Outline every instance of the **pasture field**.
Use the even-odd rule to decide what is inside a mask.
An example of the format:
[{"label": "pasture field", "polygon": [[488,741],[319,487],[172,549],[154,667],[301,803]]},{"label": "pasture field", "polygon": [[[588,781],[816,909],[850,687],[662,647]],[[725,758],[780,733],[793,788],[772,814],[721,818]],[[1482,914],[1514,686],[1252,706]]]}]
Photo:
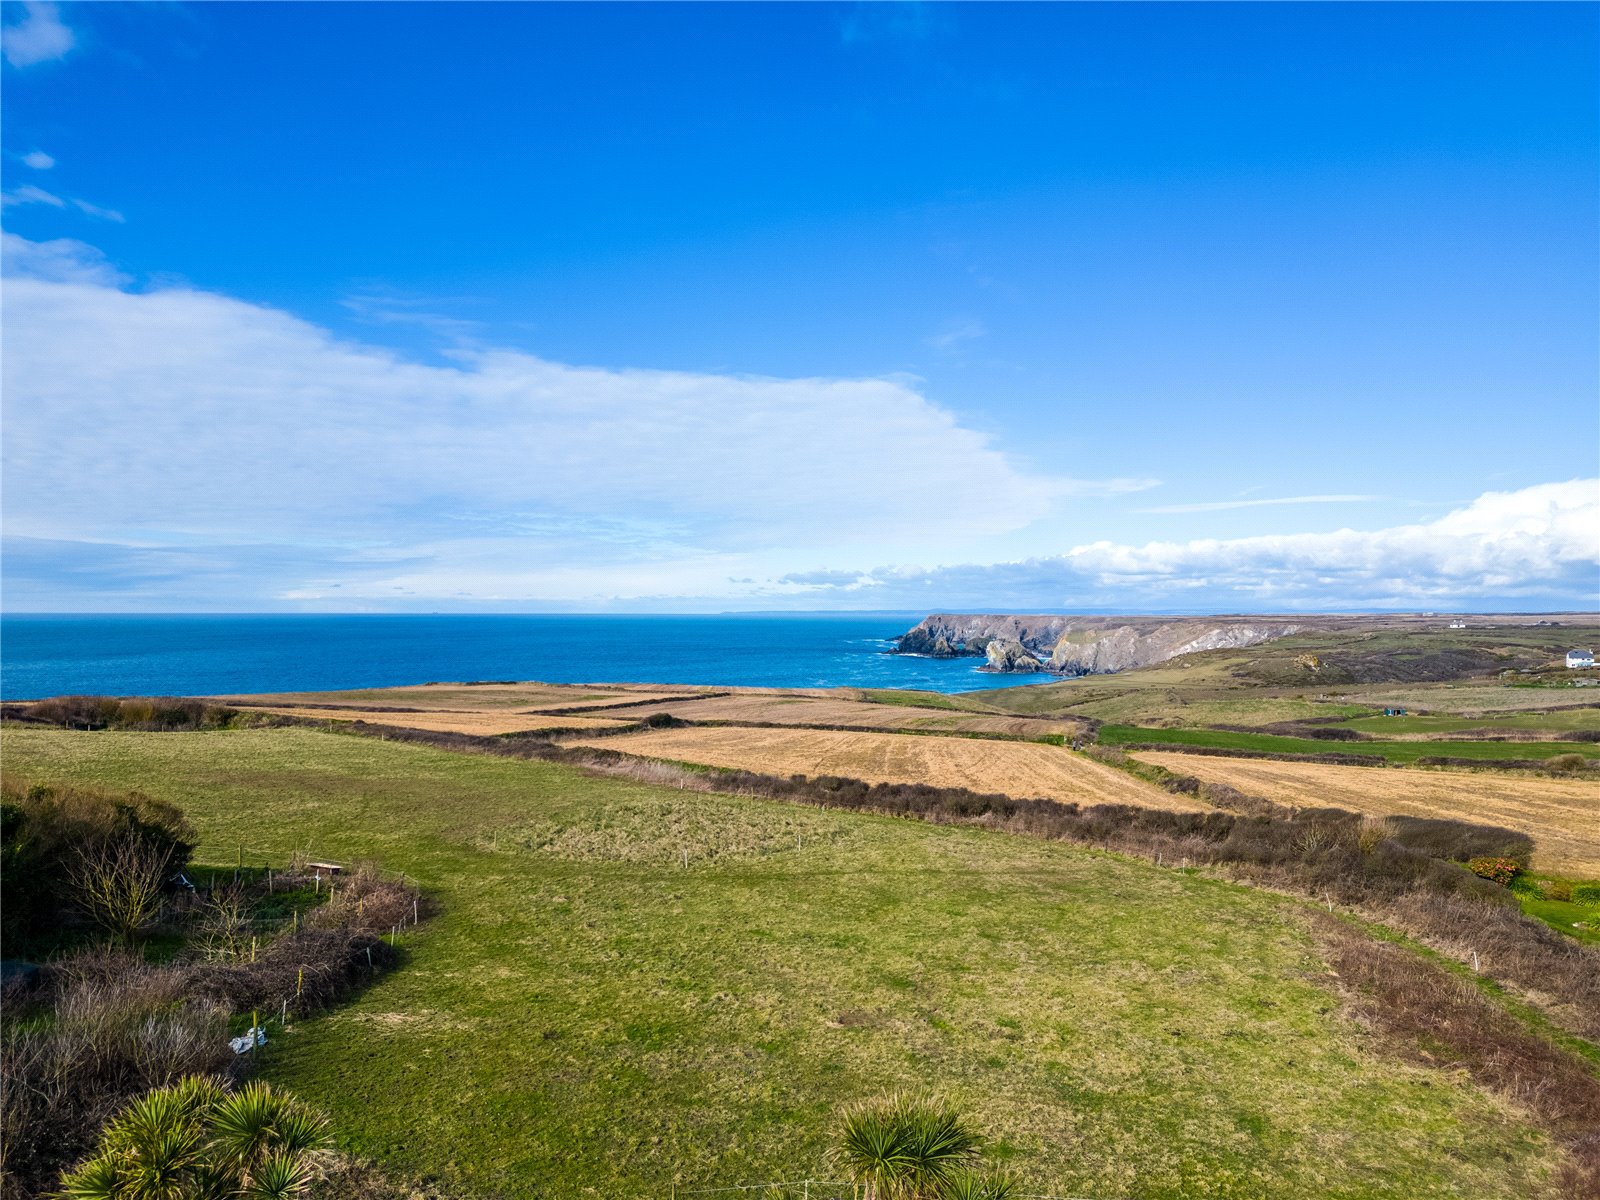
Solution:
[{"label": "pasture field", "polygon": [[1174,751],[1135,751],[1134,758],[1210,782],[1222,783],[1283,803],[1306,806],[1332,806],[1374,815],[1399,814],[1426,817],[1451,817],[1524,831],[1535,839],[1534,867],[1541,870],[1587,878],[1600,878],[1600,787],[1591,780],[1566,780],[1474,771],[1391,769],[1195,755]]},{"label": "pasture field", "polygon": [[1368,733],[1407,736],[1430,736],[1471,731],[1505,730],[1525,734],[1558,736],[1562,733],[1600,730],[1600,703],[1593,706],[1538,712],[1508,712],[1493,716],[1409,715],[1402,717],[1367,716],[1341,722],[1340,726]]},{"label": "pasture field", "polygon": [[1574,686],[1577,681],[1563,679],[1554,684],[1522,685],[1515,683],[1496,684],[1484,681],[1469,681],[1428,686],[1392,686],[1367,689],[1360,697],[1361,701],[1378,707],[1397,706],[1449,715],[1474,716],[1496,713],[1534,712],[1600,702],[1600,689]]},{"label": "pasture field", "polygon": [[569,744],[591,745],[627,753],[711,766],[739,768],[775,775],[836,775],[879,783],[918,783],[1027,797],[1043,797],[1086,804],[1129,804],[1187,810],[1206,807],[1057,746],[934,736],[808,730],[804,729],[690,728],[653,731],[594,740],[571,739]]},{"label": "pasture field", "polygon": [[1480,759],[1490,766],[1495,759],[1543,759],[1565,754],[1600,757],[1600,745],[1584,742],[1536,741],[1497,742],[1472,740],[1334,741],[1214,729],[1161,729],[1107,724],[1099,729],[1098,741],[1111,746],[1147,743],[1302,754],[1351,753],[1381,756],[1395,763],[1413,763],[1422,756],[1438,756]]},{"label": "pasture field", "polygon": [[657,788],[544,763],[470,755],[297,728],[188,733],[79,732],[12,726],[2,733],[6,769],[25,778],[138,789],[183,806],[201,834],[200,861],[285,857],[298,848],[337,860],[374,859],[417,880],[441,902],[441,915],[401,941],[408,962],[343,1008],[300,1024],[263,1050],[264,1074],[327,1109],[353,1147],[465,1191],[516,1197],[666,1197],[689,1189],[833,1175],[825,1155],[841,1105],[896,1087],[939,1091],[972,1115],[1029,1193],[1151,1200],[1182,1197],[1548,1197],[1554,1152],[1520,1113],[1450,1073],[1401,1062],[1345,1011],[1298,906],[1267,893],[1062,844],[973,830]]}]

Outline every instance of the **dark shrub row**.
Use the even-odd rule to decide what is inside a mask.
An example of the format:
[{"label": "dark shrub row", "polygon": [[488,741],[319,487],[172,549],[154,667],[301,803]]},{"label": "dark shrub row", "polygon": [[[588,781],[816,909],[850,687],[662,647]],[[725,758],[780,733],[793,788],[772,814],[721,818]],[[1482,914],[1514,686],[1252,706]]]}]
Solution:
[{"label": "dark shrub row", "polygon": [[[1375,767],[1389,766],[1389,760],[1382,756],[1334,752],[1316,753],[1291,753],[1237,748],[1211,747],[1171,743],[1142,742],[1120,744],[1118,748],[1127,751],[1146,751],[1177,750],[1185,753],[1213,757],[1243,758]],[[1483,765],[1480,760],[1473,760],[1475,765]]]},{"label": "dark shrub row", "polygon": [[536,710],[540,715],[567,715],[574,716],[585,715],[596,712],[721,698],[734,694],[727,691],[710,691],[684,694],[665,698],[658,697],[641,700],[631,700],[608,703],[576,705],[563,707],[543,708]]},{"label": "dark shrub row", "polygon": [[197,699],[178,697],[148,698],[117,698],[101,696],[64,696],[23,704],[9,704],[2,706],[5,719],[36,723],[44,723],[85,730],[116,729],[151,731],[174,731],[223,728],[229,727],[239,715],[236,709]]},{"label": "dark shrub row", "polygon": [[1353,742],[1373,740],[1370,735],[1353,729],[1333,727],[1308,721],[1285,721],[1256,726],[1225,724],[1211,725],[1206,728],[1251,734],[1263,734],[1304,738],[1320,740]]},{"label": "dark shrub row", "polygon": [[1318,922],[1329,963],[1352,1002],[1369,1021],[1392,1036],[1405,1052],[1433,1066],[1442,1060],[1468,1072],[1477,1083],[1508,1095],[1538,1118],[1568,1153],[1558,1181],[1559,1194],[1573,1199],[1600,1196],[1600,1078],[1577,1056],[1530,1032],[1521,1022],[1491,1001],[1469,980],[1459,978],[1401,946],[1369,937],[1330,916]]}]

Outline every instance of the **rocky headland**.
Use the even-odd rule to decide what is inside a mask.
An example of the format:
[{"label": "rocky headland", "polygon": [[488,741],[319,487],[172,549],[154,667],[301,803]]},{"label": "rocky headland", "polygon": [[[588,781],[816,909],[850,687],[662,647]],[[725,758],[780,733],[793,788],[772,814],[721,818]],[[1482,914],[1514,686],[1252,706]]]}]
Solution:
[{"label": "rocky headland", "polygon": [[987,669],[1006,673],[1047,671],[1064,675],[1110,673],[1150,665],[1188,653],[1254,645],[1292,634],[1306,627],[1303,623],[1256,617],[1136,617],[996,614],[933,614],[898,639],[895,652],[943,658],[984,656]]}]

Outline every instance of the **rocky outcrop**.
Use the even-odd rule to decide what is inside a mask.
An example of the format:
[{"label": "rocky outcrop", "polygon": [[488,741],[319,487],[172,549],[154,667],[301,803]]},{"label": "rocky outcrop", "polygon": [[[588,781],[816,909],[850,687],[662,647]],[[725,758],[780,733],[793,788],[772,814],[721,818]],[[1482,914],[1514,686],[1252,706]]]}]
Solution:
[{"label": "rocky outcrop", "polygon": [[1122,672],[1198,651],[1252,646],[1305,629],[1304,623],[1252,617],[1133,617],[997,614],[932,614],[898,640],[897,652],[944,657],[985,655],[992,669],[1010,671],[1043,669],[1065,675]]},{"label": "rocky outcrop", "polygon": [[945,632],[934,630],[926,630],[920,625],[898,639],[896,652],[939,658],[949,658],[958,657],[970,652],[963,647],[958,649]]},{"label": "rocky outcrop", "polygon": [[1012,673],[1030,673],[1044,671],[1044,665],[1018,641],[1007,639],[994,639],[986,641],[985,652],[987,664],[984,670]]}]

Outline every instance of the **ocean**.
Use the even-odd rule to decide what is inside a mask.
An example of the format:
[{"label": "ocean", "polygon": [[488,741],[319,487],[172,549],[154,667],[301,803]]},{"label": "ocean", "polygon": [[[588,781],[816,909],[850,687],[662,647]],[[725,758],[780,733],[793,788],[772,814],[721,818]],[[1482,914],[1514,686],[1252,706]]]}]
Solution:
[{"label": "ocean", "polygon": [[12,701],[62,694],[193,695],[339,689],[470,680],[534,680],[565,683],[629,682],[743,686],[911,688],[950,692],[1043,682],[1051,676],[1007,676],[980,672],[980,659],[939,660],[886,654],[892,639],[914,625],[922,614],[876,615],[834,614],[681,616],[561,615],[202,615],[72,616],[8,614],[0,617],[0,697]]}]

